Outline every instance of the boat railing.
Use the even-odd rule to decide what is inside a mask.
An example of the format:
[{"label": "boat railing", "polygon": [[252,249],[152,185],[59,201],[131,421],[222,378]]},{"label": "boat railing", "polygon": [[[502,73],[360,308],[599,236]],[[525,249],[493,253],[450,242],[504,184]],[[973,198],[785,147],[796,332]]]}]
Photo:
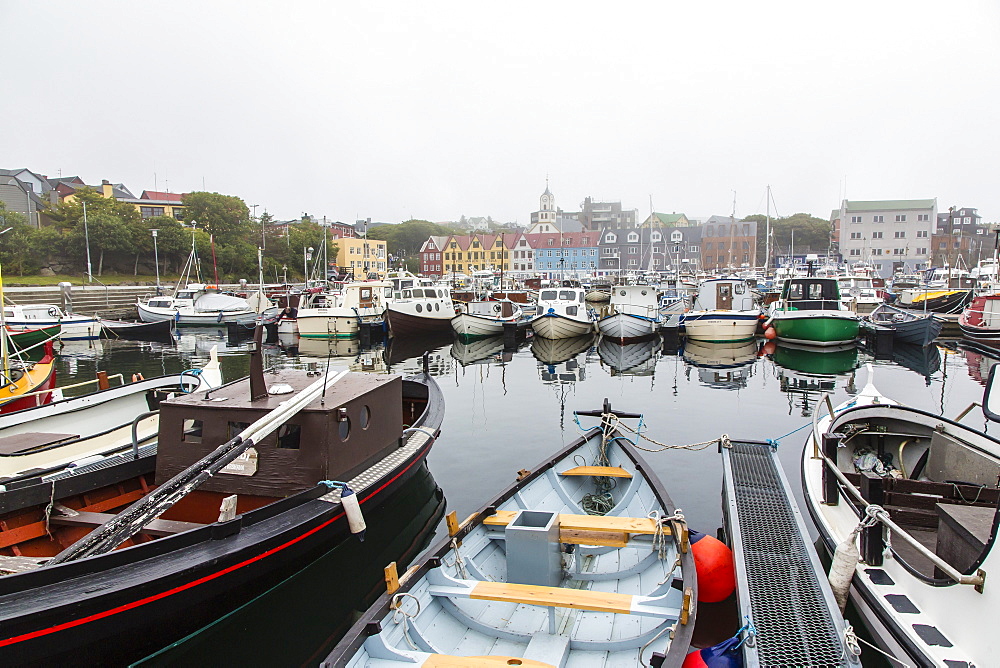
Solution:
[{"label": "boat railing", "polygon": [[[98,378],[69,385],[62,386],[55,388],[61,391],[94,384],[99,384],[103,382],[109,382],[115,378],[124,386],[124,376],[121,372],[104,378]],[[29,397],[53,392],[53,388],[44,390],[36,391],[19,395],[21,397]]]},{"label": "boat railing", "polygon": [[[814,458],[820,459],[824,465],[835,477],[840,486],[859,502],[858,513],[863,523],[879,521],[891,531],[894,538],[902,539],[919,554],[928,560],[950,579],[959,584],[971,585],[982,594],[986,573],[981,568],[974,574],[963,574],[937,554],[926,547],[916,538],[912,536],[903,528],[892,520],[887,510],[881,506],[870,502],[861,491],[847,478],[827,452],[821,450],[817,441],[817,426],[820,419],[820,408],[825,406],[832,421],[836,414],[829,393],[825,393],[813,410],[813,430]],[[824,481],[824,503],[828,505],[837,505],[839,498],[835,484],[832,491]],[[836,448],[839,444],[839,439],[830,439]],[[966,414],[975,406],[970,406],[962,415]]]}]

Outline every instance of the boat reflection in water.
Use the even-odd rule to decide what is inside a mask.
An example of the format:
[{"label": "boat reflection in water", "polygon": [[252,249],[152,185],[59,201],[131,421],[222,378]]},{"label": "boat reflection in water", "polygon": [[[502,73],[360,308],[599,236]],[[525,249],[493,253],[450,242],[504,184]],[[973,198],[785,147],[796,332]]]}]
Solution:
[{"label": "boat reflection in water", "polygon": [[588,355],[595,338],[594,333],[567,339],[547,339],[537,336],[533,337],[531,344],[531,352],[538,362],[538,372],[543,384],[554,388],[560,408],[560,428],[565,430],[565,407],[568,394],[577,382],[585,380]]},{"label": "boat reflection in water", "polygon": [[393,373],[405,374],[420,371],[423,365],[422,358],[424,352],[428,353],[428,368],[432,377],[450,374],[454,367],[454,361],[446,348],[452,344],[453,336],[450,327],[448,331],[420,335],[416,334],[391,337],[386,345],[386,362]]},{"label": "boat reflection in water", "polygon": [[995,365],[1000,363],[996,352],[989,354],[978,348],[970,348],[964,343],[961,351],[966,360],[968,373],[971,378],[981,385],[985,386],[989,377],[990,369]]},{"label": "boat reflection in water", "polygon": [[781,344],[776,347],[771,356],[777,368],[781,391],[786,394],[788,401],[788,415],[793,414],[794,408],[799,407],[801,416],[809,418],[812,414],[812,406],[825,393],[831,393],[836,389],[837,374],[841,374],[851,372],[847,391],[852,392],[854,377],[853,371],[858,365],[858,348],[853,344],[822,348]]},{"label": "boat reflection in water", "polygon": [[652,376],[654,372],[661,341],[658,334],[652,338],[641,341],[622,344],[611,338],[602,336],[598,346],[598,351],[601,361],[609,366],[612,376],[622,375],[637,376]]},{"label": "boat reflection in water", "polygon": [[224,617],[136,664],[142,666],[190,664],[207,665],[313,665],[329,652],[359,614],[368,608],[385,589],[384,567],[395,560],[400,574],[427,547],[445,511],[445,496],[423,463],[418,472],[374,511],[364,510],[367,529],[365,541],[349,540],[270,590]]},{"label": "boat reflection in water", "polygon": [[478,364],[488,364],[492,362],[511,362],[513,351],[504,351],[504,335],[499,335],[486,338],[470,339],[455,335],[455,339],[451,347],[451,356],[463,366]]},{"label": "boat reflection in water", "polygon": [[940,369],[941,365],[940,351],[936,345],[921,346],[913,344],[895,343],[893,350],[893,361],[915,372],[924,377],[926,385],[931,385],[931,376]]},{"label": "boat reflection in water", "polygon": [[820,347],[783,343],[779,343],[773,354],[773,359],[775,363],[784,368],[805,373],[820,374],[834,374],[845,373],[854,369],[858,366],[858,348],[854,343],[832,346]]},{"label": "boat reflection in water", "polygon": [[754,369],[753,364],[757,358],[758,348],[755,340],[740,342],[706,342],[687,339],[684,343],[682,354],[684,360],[691,367],[697,368],[699,380],[707,386],[719,389],[740,389],[746,387]]}]

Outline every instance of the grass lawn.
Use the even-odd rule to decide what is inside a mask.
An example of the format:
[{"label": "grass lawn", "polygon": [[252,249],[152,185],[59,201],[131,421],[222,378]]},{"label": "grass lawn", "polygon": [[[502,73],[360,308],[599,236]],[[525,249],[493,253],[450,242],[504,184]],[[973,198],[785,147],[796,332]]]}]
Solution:
[{"label": "grass lawn", "polygon": [[[37,276],[19,276],[6,273],[2,276],[4,285],[12,287],[27,286],[56,286],[61,282],[68,282],[76,286],[87,285],[87,276],[73,275]],[[124,275],[113,275],[95,276],[93,285],[120,285],[124,284],[133,285],[156,285],[156,276],[122,274]],[[160,285],[174,285],[180,276],[174,275],[170,276],[160,275]]]}]

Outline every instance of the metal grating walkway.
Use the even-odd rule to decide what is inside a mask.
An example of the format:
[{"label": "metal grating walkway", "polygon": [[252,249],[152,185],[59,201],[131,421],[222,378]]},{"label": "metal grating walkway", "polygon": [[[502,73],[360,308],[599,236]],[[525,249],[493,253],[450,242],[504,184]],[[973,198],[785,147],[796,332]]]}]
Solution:
[{"label": "metal grating walkway", "polygon": [[808,535],[776,455],[766,443],[732,441],[732,448],[723,448],[725,508],[728,532],[736,564],[741,619],[747,615],[757,629],[756,645],[747,649],[745,657],[748,666],[784,667],[809,666],[817,668],[860,665],[854,656],[844,651],[844,623],[815,552],[807,543]]}]

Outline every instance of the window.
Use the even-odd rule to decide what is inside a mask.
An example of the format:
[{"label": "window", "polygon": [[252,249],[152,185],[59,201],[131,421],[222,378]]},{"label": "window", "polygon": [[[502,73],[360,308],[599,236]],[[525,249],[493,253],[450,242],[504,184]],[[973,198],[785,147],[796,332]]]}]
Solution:
[{"label": "window", "polygon": [[182,442],[191,443],[202,443],[202,437],[203,423],[201,420],[187,419],[183,423],[182,436],[181,438]]},{"label": "window", "polygon": [[850,235],[850,239],[861,239],[863,235],[859,232],[851,232]]},{"label": "window", "polygon": [[633,232],[633,233],[628,234],[627,241],[631,243],[639,242],[639,238],[638,234]]},{"label": "window", "polygon": [[905,238],[905,230],[898,230],[900,231],[895,231],[894,236],[894,238],[898,239]]},{"label": "window", "polygon": [[182,221],[184,220],[184,212],[183,208],[173,207],[173,216],[175,220]]},{"label": "window", "polygon": [[882,239],[883,237],[883,232],[879,231],[872,233],[872,239]]},{"label": "window", "polygon": [[963,219],[963,223],[966,224],[970,224],[971,222],[971,217],[966,217]]},{"label": "window", "polygon": [[918,238],[927,238],[929,233],[928,230],[918,230],[916,234],[917,239]]},{"label": "window", "polygon": [[628,248],[628,254],[637,254],[638,249],[636,248],[638,247],[631,246],[629,247]]},{"label": "window", "polygon": [[861,249],[855,249],[853,248],[849,250],[849,255],[854,256],[860,256],[861,252]]},{"label": "window", "polygon": [[693,253],[697,253],[698,251],[698,247],[693,245],[691,247],[690,245],[689,251]]},{"label": "window", "polygon": [[905,255],[905,249],[898,248],[893,250],[894,254],[895,255],[900,256]]},{"label": "window", "polygon": [[895,221],[898,222],[906,222],[906,215],[904,214],[899,214],[895,216]]},{"label": "window", "polygon": [[703,234],[707,237],[711,237],[714,236],[714,228],[713,226],[709,226],[705,228],[705,234]]},{"label": "window", "polygon": [[548,246],[552,246],[554,242],[554,239],[551,238],[547,240],[547,244]]},{"label": "window", "polygon": [[149,218],[164,215],[164,207],[151,207],[145,206],[140,208],[142,218]]},{"label": "window", "polygon": [[874,248],[876,249],[872,249],[872,255],[878,256],[882,255],[882,249]]},{"label": "window", "polygon": [[927,248],[917,248],[917,255],[927,255]]},{"label": "window", "polygon": [[227,440],[231,440],[237,436],[250,426],[251,423],[247,422],[240,422],[230,421],[228,424],[228,436]]},{"label": "window", "polygon": [[884,221],[884,216],[880,215],[877,215],[873,216],[873,222],[878,223],[883,223]]},{"label": "window", "polygon": [[615,243],[616,241],[616,237],[617,236],[612,233],[608,233],[605,237],[604,241],[606,242],[604,243]]},{"label": "window", "polygon": [[282,449],[300,449],[301,426],[296,424],[286,423],[279,428],[277,434],[277,448]]},{"label": "window", "polygon": [[929,214],[918,214],[917,218],[918,222],[925,222],[929,221]]},{"label": "window", "polygon": [[637,260],[635,259],[630,259],[629,261],[629,265],[632,266],[636,266],[637,264]]},{"label": "window", "polygon": [[596,249],[591,249],[590,251],[590,255],[592,256],[596,256]]},{"label": "window", "polygon": [[852,216],[851,219],[851,223],[861,223],[862,221],[862,217],[860,216]]},{"label": "window", "polygon": [[707,242],[704,246],[705,249],[708,250],[713,250],[713,242]]},{"label": "window", "polygon": [[655,231],[651,233],[651,242],[657,242],[661,241],[662,237],[662,235],[658,232]]},{"label": "window", "polygon": [[670,241],[674,243],[679,243],[683,241],[683,234],[678,230],[676,230],[671,233]]}]

